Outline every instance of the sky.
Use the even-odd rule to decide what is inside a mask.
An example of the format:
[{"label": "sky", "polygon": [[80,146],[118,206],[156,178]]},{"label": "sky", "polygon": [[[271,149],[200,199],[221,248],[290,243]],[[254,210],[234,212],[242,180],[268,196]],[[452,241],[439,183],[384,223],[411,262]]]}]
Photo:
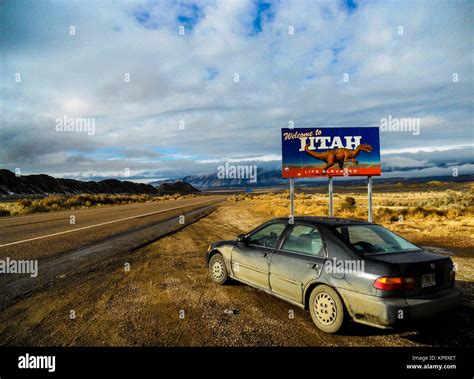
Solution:
[{"label": "sky", "polygon": [[[473,76],[474,1],[256,1],[238,0],[186,2],[176,1],[16,1],[0,2],[0,168],[21,169],[21,174],[44,173],[55,176],[89,180],[115,178],[142,181],[215,173],[218,165],[224,163],[257,165],[260,169],[281,168],[281,129],[292,125],[296,128],[382,126],[382,120],[394,122],[409,118],[417,128],[403,131],[390,129],[381,131],[381,148],[384,176],[407,176],[452,175],[454,168],[459,175],[474,173]],[[60,123],[77,123],[89,121],[90,130],[65,132]]]}]

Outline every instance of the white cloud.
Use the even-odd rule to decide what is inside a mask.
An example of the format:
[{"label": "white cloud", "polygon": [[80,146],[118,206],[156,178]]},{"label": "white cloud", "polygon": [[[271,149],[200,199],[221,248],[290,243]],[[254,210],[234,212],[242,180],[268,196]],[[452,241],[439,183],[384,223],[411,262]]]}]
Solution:
[{"label": "white cloud", "polygon": [[[384,174],[384,177],[405,177],[409,178],[418,177],[443,176],[449,176],[453,177],[454,172],[452,167],[430,167],[426,168],[407,171],[392,171]],[[456,175],[460,176],[463,175],[470,175],[474,174],[474,164],[465,164],[457,167]]]},{"label": "white cloud", "polygon": [[435,146],[415,147],[409,148],[387,149],[384,150],[382,156],[385,156],[391,154],[407,153],[428,152],[442,152],[452,150],[456,150],[468,148],[472,148],[472,145],[445,145],[443,146]]},{"label": "white cloud", "polygon": [[383,160],[383,164],[387,167],[396,168],[407,168],[420,167],[424,167],[428,165],[428,161],[426,160],[419,160],[407,157],[399,156],[395,156],[397,157],[390,157],[386,158]]}]

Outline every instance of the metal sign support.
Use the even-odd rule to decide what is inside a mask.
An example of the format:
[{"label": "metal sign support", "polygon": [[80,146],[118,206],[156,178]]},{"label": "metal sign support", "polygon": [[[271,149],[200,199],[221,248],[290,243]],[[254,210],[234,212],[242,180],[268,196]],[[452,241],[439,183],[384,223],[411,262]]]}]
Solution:
[{"label": "metal sign support", "polygon": [[372,222],[373,221],[372,216],[372,177],[370,176],[368,176],[368,187],[367,185],[368,191],[368,222]]},{"label": "metal sign support", "polygon": [[290,216],[292,220],[294,217],[294,178],[292,177],[290,177]]},{"label": "metal sign support", "polygon": [[333,177],[329,177],[329,217],[333,217]]}]

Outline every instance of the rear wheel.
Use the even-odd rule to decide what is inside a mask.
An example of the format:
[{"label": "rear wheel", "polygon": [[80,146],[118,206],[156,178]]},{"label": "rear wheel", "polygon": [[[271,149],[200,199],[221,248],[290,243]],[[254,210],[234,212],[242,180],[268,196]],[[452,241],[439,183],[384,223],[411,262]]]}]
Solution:
[{"label": "rear wheel", "polygon": [[228,279],[228,274],[224,259],[220,253],[217,253],[211,257],[209,264],[209,273],[212,280],[216,283],[221,285],[226,283]]},{"label": "rear wheel", "polygon": [[319,285],[311,292],[309,305],[311,316],[313,321],[319,329],[327,333],[335,333],[339,331],[343,325],[344,321],[344,306],[340,297],[331,287],[324,285]]}]

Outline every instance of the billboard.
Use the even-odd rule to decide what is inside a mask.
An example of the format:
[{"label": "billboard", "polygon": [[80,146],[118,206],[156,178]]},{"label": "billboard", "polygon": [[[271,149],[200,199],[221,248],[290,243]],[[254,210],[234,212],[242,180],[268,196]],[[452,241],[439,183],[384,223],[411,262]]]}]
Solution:
[{"label": "billboard", "polygon": [[282,128],[282,174],[283,178],[347,176],[376,176],[381,175],[379,127],[341,128]]}]

